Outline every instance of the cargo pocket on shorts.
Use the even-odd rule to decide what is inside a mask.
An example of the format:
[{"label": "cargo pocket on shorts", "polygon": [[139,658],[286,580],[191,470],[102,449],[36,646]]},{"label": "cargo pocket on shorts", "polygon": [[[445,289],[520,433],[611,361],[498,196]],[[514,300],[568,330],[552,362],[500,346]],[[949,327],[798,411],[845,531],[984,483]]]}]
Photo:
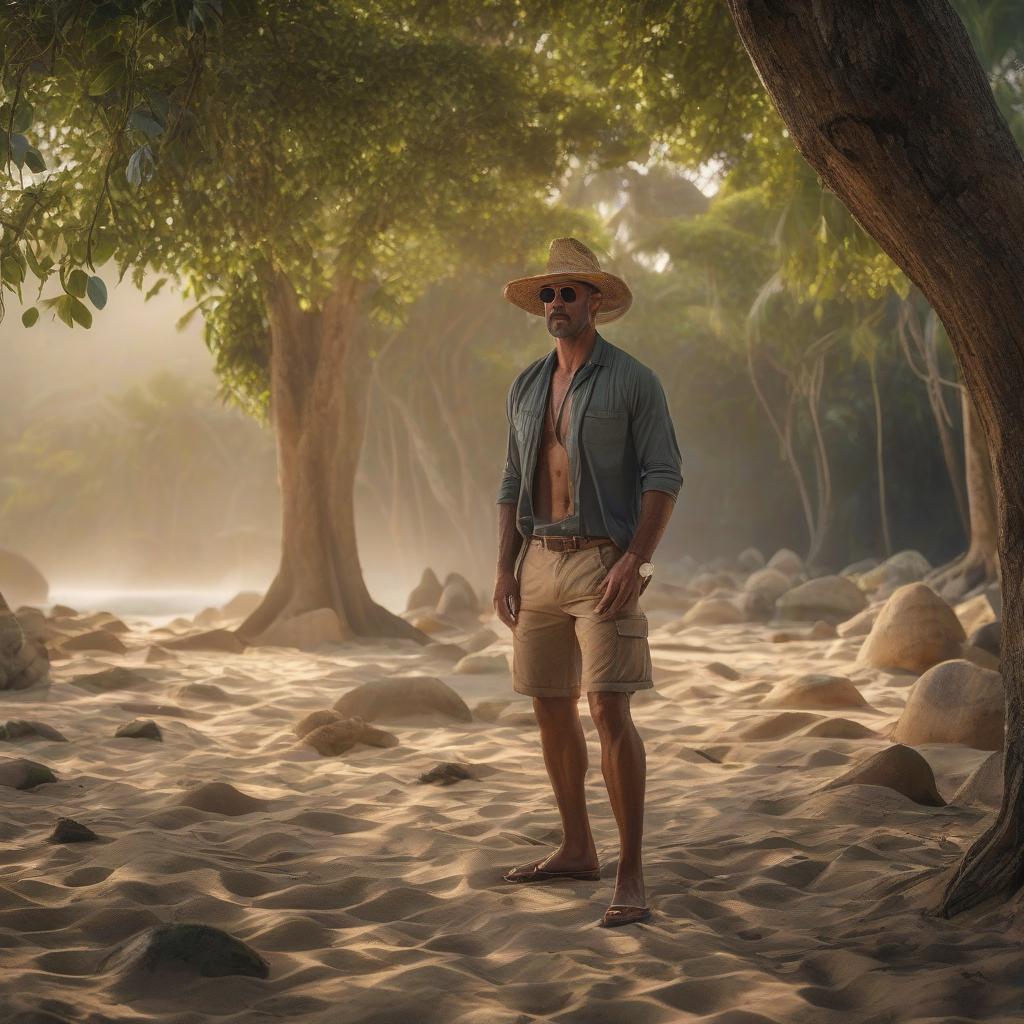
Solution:
[{"label": "cargo pocket on shorts", "polygon": [[648,639],[649,623],[644,613],[634,615],[624,616],[615,620],[617,648],[620,678],[624,681],[650,681],[652,677],[652,666]]}]

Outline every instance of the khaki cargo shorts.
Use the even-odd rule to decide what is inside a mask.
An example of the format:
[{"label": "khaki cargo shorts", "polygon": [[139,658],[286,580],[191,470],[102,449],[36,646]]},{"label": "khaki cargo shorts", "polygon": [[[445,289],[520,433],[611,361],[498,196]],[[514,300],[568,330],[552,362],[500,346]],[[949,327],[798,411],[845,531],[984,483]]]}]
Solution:
[{"label": "khaki cargo shorts", "polygon": [[521,559],[519,573],[520,605],[513,635],[513,690],[529,696],[578,698],[581,692],[628,692],[653,687],[647,620],[635,597],[618,611],[615,619],[598,619],[593,611],[601,596],[599,588],[613,564],[623,553],[612,541],[578,550],[561,551],[547,550],[536,540],[528,540],[528,549]]}]

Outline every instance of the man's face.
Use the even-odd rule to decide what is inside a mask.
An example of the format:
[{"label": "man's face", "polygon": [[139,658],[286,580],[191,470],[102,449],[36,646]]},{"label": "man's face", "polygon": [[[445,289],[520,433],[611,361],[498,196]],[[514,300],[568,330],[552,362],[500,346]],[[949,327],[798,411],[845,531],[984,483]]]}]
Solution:
[{"label": "man's face", "polygon": [[[594,316],[599,308],[601,299],[600,293],[584,282],[563,280],[551,286],[555,293],[552,299],[544,303],[546,324],[550,334],[555,337],[575,337],[592,324]],[[567,288],[575,290],[575,298],[567,302],[562,291]]]}]

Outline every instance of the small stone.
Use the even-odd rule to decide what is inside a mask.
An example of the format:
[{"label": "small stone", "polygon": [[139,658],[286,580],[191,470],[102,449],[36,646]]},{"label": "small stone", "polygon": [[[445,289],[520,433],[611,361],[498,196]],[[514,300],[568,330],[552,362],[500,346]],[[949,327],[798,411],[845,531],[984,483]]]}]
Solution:
[{"label": "small stone", "polygon": [[424,784],[435,784],[446,786],[465,780],[473,780],[475,776],[470,765],[462,762],[442,762],[418,776],[418,782]]},{"label": "small stone", "polygon": [[0,763],[0,786],[21,790],[28,790],[42,784],[58,782],[58,780],[53,771],[46,765],[24,758],[1,758]]},{"label": "small stone", "polygon": [[101,651],[109,653],[125,653],[127,648],[117,636],[101,628],[97,630],[81,634],[64,640],[59,646],[65,651]]},{"label": "small stone", "polygon": [[116,738],[150,739],[162,742],[162,733],[156,722],[151,719],[137,718],[118,727],[114,734]]},{"label": "small stone", "polygon": [[56,729],[45,723],[33,720],[9,720],[0,726],[0,740],[14,740],[26,737],[36,736],[45,739],[63,742],[68,742],[66,737]]},{"label": "small stone", "polygon": [[47,841],[54,843],[67,843],[91,841],[95,841],[99,839],[96,833],[88,827],[68,817],[60,817]]}]

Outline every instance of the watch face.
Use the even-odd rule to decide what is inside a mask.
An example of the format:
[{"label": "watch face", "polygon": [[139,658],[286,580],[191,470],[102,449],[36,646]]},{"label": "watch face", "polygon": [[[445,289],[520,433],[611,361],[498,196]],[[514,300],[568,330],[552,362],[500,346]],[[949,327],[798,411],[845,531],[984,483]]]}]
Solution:
[{"label": "watch face", "polygon": [[645,578],[653,575],[654,568],[653,564],[649,562],[645,562],[640,565],[638,569],[640,576]]}]

